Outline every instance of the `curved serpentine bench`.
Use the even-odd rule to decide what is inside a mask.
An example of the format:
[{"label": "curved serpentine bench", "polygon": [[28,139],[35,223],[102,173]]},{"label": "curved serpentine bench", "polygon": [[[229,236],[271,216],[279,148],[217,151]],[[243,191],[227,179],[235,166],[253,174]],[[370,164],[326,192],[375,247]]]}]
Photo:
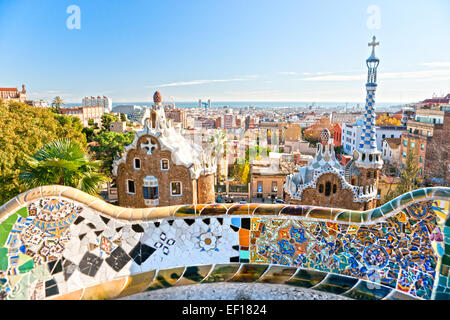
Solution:
[{"label": "curved serpentine bench", "polygon": [[449,218],[450,188],[427,188],[409,192],[378,208],[363,212],[328,208],[275,204],[216,204],[176,206],[142,209],[120,208],[73,188],[55,185],[36,188],[19,195],[0,207],[0,299],[113,299],[145,291],[177,285],[228,281],[243,282],[283,283],[338,294],[357,299],[450,299],[450,222]]}]

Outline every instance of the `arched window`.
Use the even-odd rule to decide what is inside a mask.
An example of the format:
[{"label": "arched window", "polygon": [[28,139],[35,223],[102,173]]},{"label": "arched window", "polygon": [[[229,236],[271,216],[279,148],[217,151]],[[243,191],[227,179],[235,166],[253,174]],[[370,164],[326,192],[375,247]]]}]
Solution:
[{"label": "arched window", "polygon": [[327,181],[329,182],[326,182],[325,187],[325,196],[330,196],[331,192],[331,182]]},{"label": "arched window", "polygon": [[333,184],[333,194],[335,194],[337,190],[337,188],[336,184]]},{"label": "arched window", "polygon": [[369,161],[372,162],[373,158],[372,154],[370,154],[369,157]]},{"label": "arched window", "polygon": [[320,184],[319,187],[319,193],[323,193],[324,189],[324,188],[323,184]]},{"label": "arched window", "polygon": [[369,178],[371,178],[371,173],[369,170],[367,173],[367,178],[371,179]]}]

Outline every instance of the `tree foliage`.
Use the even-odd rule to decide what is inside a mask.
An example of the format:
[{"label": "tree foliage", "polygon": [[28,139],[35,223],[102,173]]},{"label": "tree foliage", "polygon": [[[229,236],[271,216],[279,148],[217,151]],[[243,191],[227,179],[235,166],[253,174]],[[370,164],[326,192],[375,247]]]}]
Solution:
[{"label": "tree foliage", "polygon": [[81,131],[81,123],[73,118],[62,115],[56,115],[47,108],[32,107],[24,103],[0,100],[0,171],[0,205],[22,192],[26,191],[29,188],[19,180],[20,168],[25,164],[26,156],[32,155],[47,143],[52,141],[61,137],[67,138],[72,140],[85,150],[86,146],[86,140],[85,136]]},{"label": "tree foliage", "polygon": [[101,120],[102,126],[101,131],[109,131],[111,122],[120,121],[119,117],[109,113],[104,113],[101,118]]},{"label": "tree foliage", "polygon": [[32,156],[26,156],[25,163],[18,178],[29,188],[33,188],[39,186],[56,184],[74,187],[93,195],[98,193],[102,184],[109,180],[106,176],[98,172],[100,165],[100,161],[91,161],[85,151],[76,143],[69,139],[57,139],[45,145]]},{"label": "tree foliage", "polygon": [[126,133],[104,132],[94,137],[94,141],[99,144],[91,146],[90,150],[93,154],[96,159],[102,159],[102,165],[101,169],[104,174],[111,177],[112,166],[114,159],[120,157],[123,151],[125,146],[131,144],[134,138],[134,132]]},{"label": "tree foliage", "polygon": [[419,174],[420,168],[417,164],[417,158],[415,154],[409,146],[407,153],[406,164],[400,173],[400,181],[394,190],[390,191],[385,197],[385,201],[387,202],[403,194],[419,188],[421,181]]},{"label": "tree foliage", "polygon": [[376,125],[390,125],[399,126],[402,124],[401,121],[401,114],[399,119],[395,117],[387,115],[389,114],[383,113],[385,114],[381,114],[376,120]]}]

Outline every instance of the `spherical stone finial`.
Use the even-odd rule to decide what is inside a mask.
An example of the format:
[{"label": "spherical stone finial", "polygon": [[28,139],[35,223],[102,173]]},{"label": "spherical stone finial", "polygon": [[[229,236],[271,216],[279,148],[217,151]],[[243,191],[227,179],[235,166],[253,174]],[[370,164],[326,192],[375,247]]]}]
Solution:
[{"label": "spherical stone finial", "polygon": [[160,103],[162,102],[162,98],[160,93],[161,92],[157,91],[154,93],[153,100],[155,104]]},{"label": "spherical stone finial", "polygon": [[321,141],[322,145],[324,145],[328,144],[328,142],[330,138],[330,131],[326,128],[322,131],[321,136]]}]

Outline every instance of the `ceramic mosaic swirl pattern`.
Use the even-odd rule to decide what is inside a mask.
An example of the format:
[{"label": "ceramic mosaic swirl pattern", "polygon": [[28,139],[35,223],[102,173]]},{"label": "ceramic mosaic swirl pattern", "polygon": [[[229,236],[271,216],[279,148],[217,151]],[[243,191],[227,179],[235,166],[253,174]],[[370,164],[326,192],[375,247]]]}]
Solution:
[{"label": "ceramic mosaic swirl pattern", "polygon": [[112,299],[144,291],[178,285],[224,281],[282,283],[335,293],[357,299],[450,299],[449,267],[450,263],[450,223],[448,219],[450,198],[450,188],[432,188],[416,190],[403,195],[379,208],[364,212],[303,206],[259,204],[224,204],[194,205],[141,209],[132,209],[113,206],[70,187],[47,186],[31,190],[14,198],[0,208],[0,299]]}]

